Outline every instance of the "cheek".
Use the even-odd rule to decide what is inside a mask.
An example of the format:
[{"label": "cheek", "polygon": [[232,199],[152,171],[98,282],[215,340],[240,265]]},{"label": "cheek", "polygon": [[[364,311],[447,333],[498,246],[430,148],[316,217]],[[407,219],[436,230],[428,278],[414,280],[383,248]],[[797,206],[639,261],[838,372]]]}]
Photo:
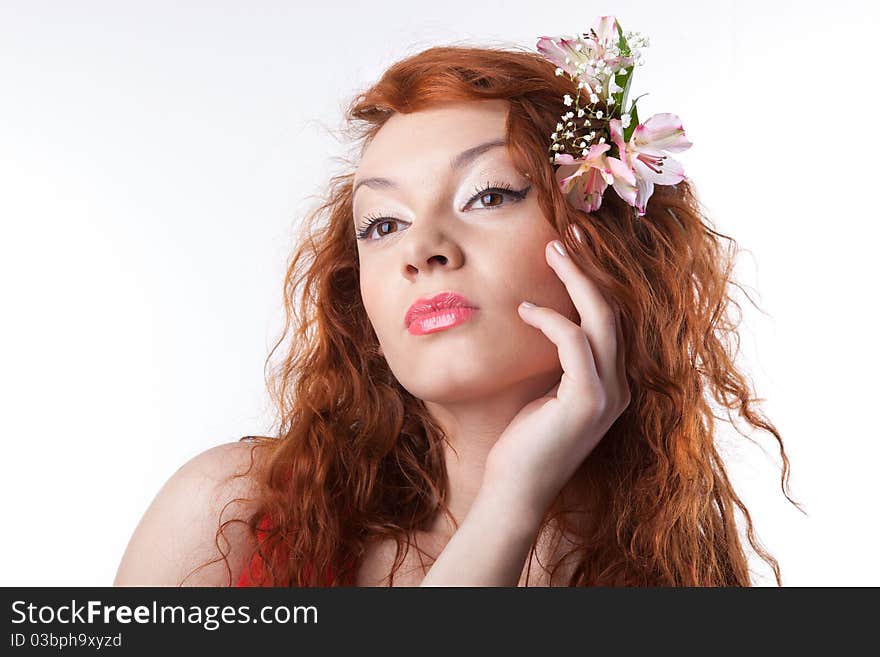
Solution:
[{"label": "cheek", "polygon": [[381,340],[388,332],[393,330],[397,319],[397,306],[391,295],[391,288],[387,283],[387,278],[372,276],[362,271],[360,279],[360,292],[363,305],[368,319],[373,327],[375,333]]},{"label": "cheek", "polygon": [[[541,251],[538,258],[530,261],[528,270],[521,269],[521,288],[530,296],[523,296],[535,303],[555,310],[575,323],[580,323],[580,317],[565,285],[556,273],[546,261],[543,251]],[[551,235],[547,240],[553,239]]]},{"label": "cheek", "polygon": [[368,318],[375,327],[378,320],[378,309],[379,299],[377,298],[375,286],[371,282],[371,277],[362,270],[360,275],[359,284],[362,302]]}]

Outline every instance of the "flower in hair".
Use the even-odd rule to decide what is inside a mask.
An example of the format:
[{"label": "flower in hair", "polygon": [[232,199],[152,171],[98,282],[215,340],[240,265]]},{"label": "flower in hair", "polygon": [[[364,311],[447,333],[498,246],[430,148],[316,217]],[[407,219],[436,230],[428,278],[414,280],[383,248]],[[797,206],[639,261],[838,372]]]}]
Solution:
[{"label": "flower in hair", "polygon": [[639,122],[636,104],[641,95],[626,106],[634,66],[643,64],[640,49],[648,45],[648,39],[635,32],[624,32],[614,16],[600,16],[589,32],[572,37],[541,37],[536,45],[539,53],[555,65],[557,76],[567,75],[576,86],[575,96],[564,94],[563,103],[568,109],[560,118],[552,137],[550,161],[557,165],[556,178],[561,190],[575,207],[588,212],[599,210],[605,190],[610,184],[623,200],[635,208],[639,216],[644,215],[655,184],[672,185],[685,179],[681,164],[666,154],[684,151],[691,146],[678,117],[670,113],[655,114],[643,123]]}]

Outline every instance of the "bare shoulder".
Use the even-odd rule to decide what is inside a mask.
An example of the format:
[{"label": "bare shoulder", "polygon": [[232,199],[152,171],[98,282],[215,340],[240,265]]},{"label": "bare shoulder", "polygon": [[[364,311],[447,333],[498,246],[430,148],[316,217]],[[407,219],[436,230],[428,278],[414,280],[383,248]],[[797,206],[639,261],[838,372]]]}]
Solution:
[{"label": "bare shoulder", "polygon": [[[246,521],[254,510],[254,497],[258,491],[253,475],[259,470],[261,450],[249,442],[232,442],[215,446],[200,453],[182,465],[163,485],[142,517],[131,538],[121,561],[114,582],[114,586],[226,586],[235,582],[254,546],[248,529],[243,522],[229,522],[218,537],[221,521],[237,520]],[[228,569],[219,548],[227,553]],[[216,558],[216,563],[197,568]]]}]

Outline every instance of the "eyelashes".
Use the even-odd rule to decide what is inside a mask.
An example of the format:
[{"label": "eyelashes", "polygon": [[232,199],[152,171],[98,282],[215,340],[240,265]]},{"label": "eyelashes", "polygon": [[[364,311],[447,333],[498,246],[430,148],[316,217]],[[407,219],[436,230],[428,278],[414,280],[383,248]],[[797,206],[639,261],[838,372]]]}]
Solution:
[{"label": "eyelashes", "polygon": [[[520,190],[516,190],[506,183],[487,183],[481,188],[476,188],[474,195],[469,199],[465,207],[467,207],[484,196],[493,193],[511,197],[514,203],[521,201],[526,197],[532,186],[530,185]],[[394,217],[386,216],[385,215],[368,215],[364,218],[364,222],[357,227],[357,238],[360,240],[367,240],[375,225],[385,222],[396,222],[401,221]],[[504,206],[503,205],[495,205],[479,209],[493,209]]]}]

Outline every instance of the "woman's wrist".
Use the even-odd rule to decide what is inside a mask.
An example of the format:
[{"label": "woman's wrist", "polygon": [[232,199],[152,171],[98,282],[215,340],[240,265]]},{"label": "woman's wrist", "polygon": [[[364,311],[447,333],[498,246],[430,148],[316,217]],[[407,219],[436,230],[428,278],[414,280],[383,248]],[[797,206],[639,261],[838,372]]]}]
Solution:
[{"label": "woman's wrist", "polygon": [[487,514],[494,514],[497,523],[500,527],[514,535],[536,534],[546,510],[541,503],[524,493],[521,487],[513,477],[490,477],[485,478],[473,504],[487,510]]},{"label": "woman's wrist", "polygon": [[540,523],[540,516],[522,506],[521,495],[514,493],[512,487],[499,485],[484,485],[476,496],[466,517],[432,566],[421,585],[426,586],[517,586],[530,548],[536,538]]}]

